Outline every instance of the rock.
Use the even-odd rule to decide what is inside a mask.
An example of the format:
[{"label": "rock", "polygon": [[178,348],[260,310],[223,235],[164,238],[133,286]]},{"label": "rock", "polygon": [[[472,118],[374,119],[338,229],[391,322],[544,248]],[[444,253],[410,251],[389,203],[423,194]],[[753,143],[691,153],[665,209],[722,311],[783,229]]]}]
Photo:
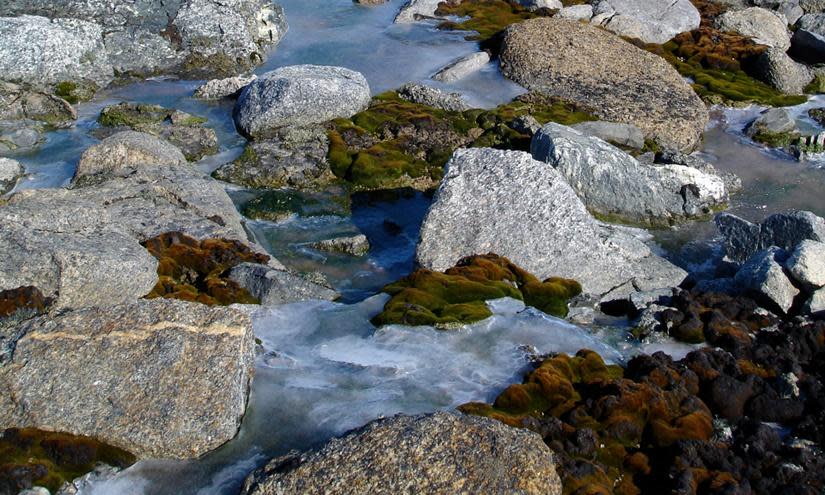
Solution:
[{"label": "rock", "polygon": [[716,225],[723,237],[727,256],[735,262],[743,262],[756,253],[772,246],[779,247],[786,250],[794,250],[798,244],[805,240],[825,242],[825,220],[808,211],[798,211],[792,210],[786,213],[779,213],[769,216],[760,224],[755,224],[734,215],[726,213],[719,214],[715,219]]},{"label": "rock", "polygon": [[340,295],[327,285],[324,280],[307,275],[303,276],[286,270],[277,270],[265,265],[250,263],[242,263],[231,269],[229,278],[248,291],[264,305],[274,305],[309,300],[336,300]]},{"label": "rock", "polygon": [[752,38],[756,43],[786,51],[790,48],[790,34],[787,29],[788,21],[783,14],[757,7],[751,7],[743,10],[733,10],[725,12],[716,19],[716,26],[720,31],[737,33],[744,36]]},{"label": "rock", "polygon": [[194,93],[195,98],[207,100],[217,100],[225,98],[236,98],[242,90],[245,87],[258,78],[254,74],[250,76],[238,76],[221,79],[216,79],[208,81],[197,88]]},{"label": "rock", "polygon": [[727,201],[727,195],[723,181],[718,177],[710,175],[693,168],[679,165],[652,166],[641,163],[626,153],[595,137],[587,136],[572,128],[553,123],[549,123],[534,135],[531,145],[531,153],[536,160],[550,164],[562,174],[590,211],[608,218],[617,217],[629,222],[644,224],[668,224],[686,218],[710,213],[714,207]]},{"label": "rock", "polygon": [[578,280],[585,294],[600,295],[619,285],[632,280],[637,290],[677,286],[683,279],[686,273],[657,256],[628,229],[605,225],[595,221],[557,169],[533,160],[528,153],[480,148],[457,150],[446,167],[444,177],[422,227],[415,258],[422,267],[442,271],[454,265],[459,259],[473,254],[493,252],[505,257],[542,280],[553,275]]},{"label": "rock", "polygon": [[802,240],[791,253],[785,264],[785,267],[791,276],[804,287],[814,290],[825,286],[825,243],[808,240]]},{"label": "rock", "polygon": [[51,20],[45,17],[25,15],[18,17],[0,17],[0,39],[4,40],[0,50],[0,73],[5,81],[28,84],[39,87],[49,87],[63,82],[90,81],[101,87],[105,86],[114,78],[114,72],[103,45],[103,31],[101,26],[93,22],[77,19],[57,19]]},{"label": "rock", "polygon": [[0,120],[0,152],[8,152],[25,153],[34,151],[42,144],[43,140],[42,133],[43,129],[43,125],[34,121],[22,120],[17,121],[7,120]]},{"label": "rock", "polygon": [[75,495],[90,491],[95,484],[99,484],[112,479],[122,470],[118,468],[104,464],[98,464],[94,470],[63,485],[54,495]]},{"label": "rock", "polygon": [[0,157],[0,195],[4,194],[14,188],[18,179],[23,175],[24,170],[21,164],[15,160],[7,158]]},{"label": "rock", "polygon": [[353,0],[353,2],[358,4],[365,5],[378,5],[383,4],[387,2],[387,0]]},{"label": "rock", "polygon": [[222,166],[213,173],[214,178],[252,188],[271,189],[290,187],[301,189],[316,189],[330,183],[334,178],[326,159],[329,143],[326,132],[321,126],[310,128],[284,128],[265,138],[248,143],[244,153],[235,161]]},{"label": "rock", "polygon": [[813,75],[809,68],[802,64],[796,62],[781,49],[775,48],[770,48],[762,53],[757,59],[754,70],[759,79],[784,93],[791,94],[804,94],[804,89],[813,79]]},{"label": "rock", "polygon": [[43,487],[36,486],[29,489],[24,490],[19,492],[18,495],[50,495],[49,490]]},{"label": "rock", "polygon": [[30,427],[90,436],[127,450],[141,458],[194,458],[214,449],[235,436],[245,410],[254,361],[254,335],[249,317],[236,310],[156,298],[102,309],[91,308],[38,318],[24,324],[22,335],[17,341],[11,362],[0,368],[0,388],[8,392],[0,395],[0,427]]},{"label": "rock", "polygon": [[787,253],[783,249],[772,247],[757,253],[747,260],[736,274],[735,279],[737,283],[745,289],[755,293],[773,303],[785,313],[792,307],[794,297],[801,292],[795,288],[784,272],[782,265],[787,257]]},{"label": "rock", "polygon": [[73,107],[63,99],[49,94],[25,89],[15,84],[0,81],[0,120],[19,121],[41,121],[56,127],[68,127],[77,119],[77,115]]},{"label": "rock", "polygon": [[133,131],[124,131],[107,138],[83,152],[73,178],[75,182],[88,182],[98,180],[127,169],[148,165],[176,165],[186,163],[186,158],[178,148],[168,142],[145,133]]},{"label": "rock", "polygon": [[751,137],[761,134],[785,134],[795,132],[797,128],[795,120],[788,110],[783,108],[771,108],[764,111],[752,122],[748,125],[747,134]]},{"label": "rock", "polygon": [[246,480],[242,493],[246,495],[268,495],[278,493],[315,493],[338,494],[351,493],[354,486],[365,493],[385,494],[408,493],[506,493],[560,495],[562,487],[555,465],[554,455],[537,434],[524,429],[512,428],[493,420],[439,412],[430,415],[416,416],[397,416],[372,422],[342,438],[332,440],[318,451],[302,454],[294,453],[274,460]]},{"label": "rock", "polygon": [[610,16],[601,24],[609,30],[619,35],[638,39],[646,43],[664,44],[678,34],[684,32],[691,31],[699,27],[701,18],[699,12],[689,0],[644,0],[640,1],[632,0],[601,0],[596,6],[594,13],[599,14],[604,13]]},{"label": "rock", "polygon": [[[133,301],[147,294],[157,281],[157,262],[134,238],[111,226],[111,218],[105,210],[88,201],[52,201],[52,195],[26,191],[12,196],[8,204],[0,208],[0,243],[4,255],[0,261],[0,290],[31,286],[38,288],[45,297],[55,299],[56,308],[74,308],[88,306],[108,306]],[[55,197],[68,192],[55,191]]]},{"label": "rock", "polygon": [[426,105],[443,110],[459,112],[470,109],[470,105],[466,103],[460,93],[451,93],[435,88],[415,83],[408,83],[398,89],[398,95],[405,100],[415,103]]},{"label": "rock", "polygon": [[360,234],[352,236],[333,238],[311,243],[310,247],[323,251],[347,254],[354,256],[365,256],[369,251],[370,245],[366,235]]},{"label": "rock", "polygon": [[588,136],[596,137],[613,144],[641,150],[645,144],[644,139],[644,135],[639,128],[631,124],[625,124],[601,121],[590,121],[573,125],[572,128]]},{"label": "rock", "polygon": [[411,23],[416,21],[423,17],[434,17],[439,4],[443,0],[408,0],[401,8],[394,20],[394,23]]},{"label": "rock", "polygon": [[825,62],[825,14],[821,13],[808,13],[800,18],[797,23],[797,28],[792,38],[792,53],[808,63],[820,63]]},{"label": "rock", "polygon": [[478,71],[490,62],[490,57],[488,53],[484,51],[480,51],[463,56],[451,62],[433,75],[432,79],[446,83],[450,83],[464,78],[473,73]]},{"label": "rock", "polygon": [[234,118],[239,130],[248,137],[261,138],[281,127],[315,125],[337,118],[347,118],[369,106],[370,90],[367,81],[360,73],[339,67],[308,65],[298,65],[280,68],[262,75],[243,90],[235,106]]},{"label": "rock", "polygon": [[821,288],[813,293],[810,297],[805,303],[803,309],[803,313],[815,315],[819,315],[825,311],[825,288]]},{"label": "rock", "polygon": [[529,11],[536,11],[540,9],[559,10],[564,6],[560,0],[516,0],[516,4],[517,3]]},{"label": "rock", "polygon": [[562,8],[557,15],[562,18],[574,20],[585,21],[590,20],[593,15],[593,7],[588,4],[582,4],[580,5],[574,5]]},{"label": "rock", "polygon": [[[742,191],[742,181],[735,173],[719,171],[711,164],[695,154],[686,154],[675,152],[666,151],[658,153],[654,156],[654,163],[682,165],[696,169],[707,174],[721,178],[729,195]],[[641,156],[637,158],[641,161]]]},{"label": "rock", "polygon": [[565,19],[537,18],[513,25],[507,29],[500,59],[504,75],[529,89],[541,91],[592,107],[597,116],[606,121],[634,124],[665,149],[690,150],[697,146],[708,119],[708,110],[687,82],[668,64],[660,57],[644,51],[599,28]]}]

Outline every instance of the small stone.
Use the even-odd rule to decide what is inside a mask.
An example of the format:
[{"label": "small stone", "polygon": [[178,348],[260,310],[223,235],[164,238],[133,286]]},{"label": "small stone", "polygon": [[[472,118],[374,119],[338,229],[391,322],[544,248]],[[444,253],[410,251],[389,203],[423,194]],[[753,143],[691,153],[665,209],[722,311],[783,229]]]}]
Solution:
[{"label": "small stone", "polygon": [[447,111],[460,112],[469,109],[470,105],[465,101],[460,93],[453,93],[421,84],[413,83],[408,83],[398,89],[398,95],[403,99],[411,102],[429,106]]},{"label": "small stone", "polygon": [[590,20],[593,15],[593,7],[588,4],[582,4],[562,8],[557,15],[562,18],[584,21]]},{"label": "small stone", "polygon": [[123,170],[146,165],[176,165],[186,163],[186,158],[180,150],[170,143],[149,134],[133,131],[124,131],[104,139],[101,143],[91,147],[82,154],[73,178],[75,182],[81,180],[87,181],[104,176],[110,175]]},{"label": "small stone", "polygon": [[785,251],[776,247],[772,247],[756,254],[746,261],[735,276],[735,281],[745,289],[754,293],[773,303],[784,312],[787,313],[791,307],[794,299],[800,292],[791,282],[785,274],[782,265],[788,255]]},{"label": "small stone", "polygon": [[236,98],[242,90],[249,84],[258,78],[255,74],[250,76],[238,76],[221,79],[210,80],[197,88],[194,93],[195,98],[207,100],[217,100],[225,98]]},{"label": "small stone", "polygon": [[366,235],[360,234],[354,236],[333,238],[324,240],[310,244],[312,248],[324,251],[348,254],[354,256],[365,256],[369,251],[370,245]]},{"label": "small stone", "polygon": [[229,278],[248,291],[251,295],[260,300],[262,305],[272,305],[309,300],[336,300],[340,295],[328,285],[323,277],[319,279],[310,275],[302,275],[285,270],[277,270],[265,265],[253,263],[242,263],[232,268],[229,274]]},{"label": "small stone", "polygon": [[459,58],[451,62],[446,66],[439,70],[432,78],[438,81],[449,83],[462,79],[473,73],[478,71],[490,62],[490,57],[487,52],[483,51],[469,54]]},{"label": "small stone", "polygon": [[813,293],[810,298],[806,302],[804,308],[804,313],[815,315],[820,313],[825,312],[825,288],[821,288]]},{"label": "small stone", "polygon": [[804,286],[812,289],[816,289],[825,286],[825,243],[808,240],[803,240],[795,248],[786,262],[785,266],[794,279]]}]

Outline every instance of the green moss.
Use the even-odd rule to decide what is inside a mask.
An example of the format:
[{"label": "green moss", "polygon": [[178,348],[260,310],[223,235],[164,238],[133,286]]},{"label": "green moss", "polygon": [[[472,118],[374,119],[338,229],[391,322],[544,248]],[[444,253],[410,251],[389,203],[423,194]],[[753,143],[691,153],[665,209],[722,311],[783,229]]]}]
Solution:
[{"label": "green moss", "polygon": [[812,94],[820,94],[825,93],[825,74],[816,74],[812,82],[808,84],[805,89],[805,93]]},{"label": "green moss", "polygon": [[377,326],[389,324],[424,325],[448,327],[482,320],[492,315],[484,301],[506,297],[522,300],[527,304],[553,315],[564,317],[567,313],[567,300],[581,292],[581,286],[576,282],[568,279],[552,278],[542,282],[504,258],[491,254],[481,256],[474,256],[463,259],[454,267],[442,273],[422,269],[382,289],[393,297],[385,305],[383,312],[372,320]]},{"label": "green moss", "polygon": [[473,31],[478,33],[467,37],[468,40],[477,40],[484,41],[492,38],[512,24],[540,16],[538,12],[530,12],[516,3],[503,0],[464,0],[456,4],[448,2],[441,3],[436,11],[436,15],[443,16],[452,16],[469,19],[458,21],[446,21],[440,24],[439,28],[443,29]]},{"label": "green moss", "polygon": [[286,190],[268,190],[261,193],[253,199],[243,205],[241,210],[244,216],[248,218],[278,222],[296,214],[305,217],[332,215],[339,216],[346,216],[350,214],[350,208],[348,196],[344,193],[327,192],[315,193]]},{"label": "green moss", "polygon": [[762,131],[758,131],[751,136],[754,141],[759,142],[773,148],[785,148],[798,141],[801,134],[795,131],[791,132],[781,132],[779,133],[766,131]]},{"label": "green moss", "polygon": [[174,111],[158,105],[154,105],[137,103],[121,102],[121,103],[104,108],[101,112],[98,118],[98,123],[103,126],[108,127],[128,127],[134,129],[138,129],[149,124],[159,124],[169,118]]},{"label": "green moss", "polygon": [[0,489],[7,487],[13,493],[34,486],[42,486],[54,492],[63,484],[92,471],[98,463],[103,463],[124,469],[136,461],[133,455],[121,449],[107,445],[91,438],[61,433],[48,432],[32,429],[7,429],[0,436]]}]

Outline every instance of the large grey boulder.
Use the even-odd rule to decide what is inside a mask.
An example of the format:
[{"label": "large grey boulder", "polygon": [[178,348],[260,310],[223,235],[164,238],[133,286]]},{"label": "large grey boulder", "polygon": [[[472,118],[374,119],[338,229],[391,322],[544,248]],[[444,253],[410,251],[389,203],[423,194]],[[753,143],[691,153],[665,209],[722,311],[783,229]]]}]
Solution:
[{"label": "large grey boulder", "polygon": [[709,214],[713,208],[727,201],[725,185],[721,178],[684,165],[667,165],[655,166],[641,163],[628,154],[596,137],[586,135],[572,128],[549,122],[533,136],[531,147],[533,158],[551,165],[559,171],[591,212],[610,218],[615,217],[629,222],[645,224],[670,224],[682,219]]},{"label": "large grey boulder", "polygon": [[716,20],[716,27],[720,30],[726,32],[733,32],[753,39],[756,43],[783,50],[787,50],[790,46],[790,34],[787,27],[788,21],[783,14],[773,11],[758,7],[751,7],[741,10],[730,10],[720,15]]},{"label": "large grey boulder", "polygon": [[313,278],[285,270],[278,270],[263,265],[251,263],[241,263],[230,270],[229,279],[237,283],[260,301],[262,305],[274,305],[309,300],[335,300],[340,296],[336,291]]},{"label": "large grey boulder", "polygon": [[362,74],[340,67],[309,65],[299,65],[280,68],[264,74],[245,88],[235,106],[234,118],[239,130],[248,137],[261,138],[280,128],[291,126],[307,126],[322,123],[333,119],[350,117],[368,106],[371,97],[368,83]]},{"label": "large grey boulder", "polygon": [[443,0],[408,0],[401,8],[394,20],[395,23],[411,23],[416,21],[423,17],[433,17],[438,6]]},{"label": "large grey boulder", "polygon": [[[19,85],[0,81],[0,120],[7,121],[22,128],[28,125],[30,121],[44,122],[56,127],[69,127],[77,118],[76,111],[68,102],[60,98],[43,92],[26,89]],[[10,130],[5,124],[4,135]]]},{"label": "large grey boulder", "polygon": [[237,310],[171,300],[143,300],[108,308],[90,308],[37,318],[23,324],[10,360],[0,367],[0,428],[27,427],[90,436],[133,453],[140,458],[194,458],[216,448],[236,435],[245,410],[254,361],[254,337],[250,318]]},{"label": "large grey boulder", "polygon": [[0,259],[0,291],[29,286],[37,287],[45,297],[54,298],[56,308],[74,308],[88,306],[109,306],[135,300],[147,294],[157,282],[157,260],[131,236],[118,229],[105,209],[89,201],[53,201],[60,192],[56,195],[33,192],[21,192],[11,197],[8,204],[0,208],[0,249],[4,254]]},{"label": "large grey boulder", "polygon": [[793,36],[792,41],[793,53],[799,56],[809,63],[820,63],[825,62],[825,13],[809,13],[801,17],[797,23],[797,28]]},{"label": "large grey boulder", "polygon": [[794,299],[800,292],[792,283],[786,275],[783,269],[783,265],[787,258],[787,252],[777,247],[771,247],[754,255],[745,262],[734,277],[737,284],[746,290],[773,303],[784,312],[787,313],[793,304]]},{"label": "large grey boulder", "polygon": [[774,214],[759,223],[753,223],[732,214],[726,213],[719,214],[715,219],[716,224],[723,237],[727,257],[736,262],[743,262],[756,253],[772,246],[776,246],[787,250],[792,250],[804,240],[811,240],[825,243],[825,220],[809,211],[793,211]]},{"label": "large grey boulder", "polygon": [[789,274],[802,286],[810,290],[814,290],[825,286],[825,243],[808,240],[802,240],[791,253],[785,264]]},{"label": "large grey boulder", "polygon": [[795,61],[781,48],[769,48],[759,55],[754,67],[755,74],[759,79],[784,93],[791,94],[801,94],[814,77],[812,71],[805,65]]},{"label": "large grey boulder", "polygon": [[698,28],[701,20],[700,13],[689,0],[601,0],[596,6],[593,13],[608,15],[601,25],[619,35],[638,39],[646,43],[664,44],[678,34],[684,32],[691,31]]},{"label": "large grey boulder", "polygon": [[467,110],[471,107],[463,98],[460,93],[449,92],[436,88],[416,83],[408,83],[399,88],[397,92],[398,96],[410,102],[421,104],[448,111],[462,111]]},{"label": "large grey boulder", "polygon": [[43,87],[50,86],[66,81],[89,81],[101,86],[107,85],[114,77],[113,68],[108,59],[103,43],[103,31],[101,25],[81,19],[57,19],[51,20],[45,17],[25,15],[18,17],[0,17],[0,39],[4,40],[0,45],[0,73],[4,80]]},{"label": "large grey boulder", "polygon": [[586,294],[599,295],[630,281],[637,291],[676,286],[685,278],[685,272],[656,255],[632,231],[599,223],[594,219],[561,173],[551,166],[535,160],[527,153],[480,148],[457,150],[446,166],[444,177],[423,223],[415,260],[425,268],[442,271],[455,265],[458,260],[466,256],[492,252],[506,257],[540,278],[559,276],[579,280]]},{"label": "large grey boulder", "polygon": [[632,124],[628,124],[600,121],[588,121],[573,125],[572,128],[588,136],[593,136],[614,144],[636,149],[641,149],[645,146],[644,135],[640,129]]},{"label": "large grey boulder", "polygon": [[480,51],[466,55],[454,60],[434,74],[432,77],[435,80],[448,83],[462,79],[478,71],[490,62],[490,57],[488,53],[484,51]]},{"label": "large grey boulder", "polygon": [[399,416],[375,421],[339,439],[334,439],[317,451],[300,454],[293,453],[273,460],[246,480],[242,493],[246,495],[270,495],[286,493],[341,495],[355,492],[377,494],[422,493],[495,493],[561,495],[562,487],[556,468],[554,455],[538,435],[525,429],[512,428],[491,419],[439,412],[423,416]]},{"label": "large grey boulder", "polygon": [[177,165],[186,163],[186,158],[178,148],[166,141],[146,133],[134,131],[123,131],[107,138],[83,152],[73,178],[74,181],[91,181],[110,176],[123,170],[139,167],[143,165]]},{"label": "large grey boulder", "polygon": [[500,58],[503,75],[530,89],[540,91],[585,105],[603,120],[636,125],[649,137],[666,149],[689,151],[697,146],[708,119],[708,112],[703,102],[679,73],[660,57],[640,49],[603,29],[566,19],[538,18],[512,25],[507,29]]},{"label": "large grey boulder", "polygon": [[15,160],[7,158],[0,157],[0,195],[4,194],[14,188],[18,179],[23,175],[24,171],[23,166]]}]

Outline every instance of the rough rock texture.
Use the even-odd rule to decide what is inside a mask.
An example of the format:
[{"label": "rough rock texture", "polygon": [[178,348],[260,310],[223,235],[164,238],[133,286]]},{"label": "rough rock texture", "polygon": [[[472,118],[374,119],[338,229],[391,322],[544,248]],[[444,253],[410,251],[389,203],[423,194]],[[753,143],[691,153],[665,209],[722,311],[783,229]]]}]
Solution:
[{"label": "rough rock texture", "polygon": [[364,76],[357,72],[340,67],[309,65],[299,65],[280,68],[264,74],[245,88],[236,104],[234,115],[235,121],[240,131],[247,136],[260,138],[279,128],[290,126],[305,126],[318,124],[337,118],[347,118],[368,107],[371,96],[369,86]]},{"label": "rough rock texture", "polygon": [[413,83],[408,83],[398,89],[398,95],[403,99],[415,103],[426,105],[443,110],[459,112],[470,109],[470,105],[465,101],[460,93],[451,93],[446,91],[421,84]]},{"label": "rough rock texture", "polygon": [[707,109],[688,83],[666,62],[658,56],[644,51],[599,28],[565,19],[539,18],[513,25],[507,30],[500,59],[503,73],[509,78],[530,89],[539,90],[575,102],[590,105],[602,120],[634,124],[664,148],[683,150],[690,150],[697,146],[708,119]]},{"label": "rough rock texture", "polygon": [[780,49],[786,51],[790,46],[790,34],[787,28],[788,22],[785,16],[776,12],[758,7],[753,7],[742,10],[734,10],[728,11],[716,18],[716,29],[727,32],[734,32],[754,39],[756,43]]},{"label": "rough rock texture", "polygon": [[[68,102],[58,97],[37,91],[28,90],[18,85],[0,81],[0,120],[7,121],[40,121],[56,127],[69,127],[77,118],[76,111]],[[6,126],[24,127],[27,122],[11,122]]]},{"label": "rough rock texture", "polygon": [[418,20],[419,16],[426,17],[433,17],[438,6],[443,0],[408,0],[401,8],[394,20],[395,23],[410,23]]},{"label": "rough rock texture", "polygon": [[559,0],[518,0],[515,2],[524,7],[529,11],[535,11],[542,8],[547,9],[553,9],[557,10],[562,8],[563,3]]},{"label": "rough rock texture", "polygon": [[725,239],[725,246],[727,257],[736,262],[743,262],[756,253],[772,246],[776,246],[787,250],[793,250],[802,240],[811,240],[825,243],[825,220],[809,211],[791,211],[786,213],[777,213],[766,218],[761,224],[753,223],[731,214],[725,213],[718,215],[715,220],[717,227]]},{"label": "rough rock texture", "polygon": [[[59,19],[51,20],[45,17],[24,15],[19,17],[0,17],[0,38],[3,42],[0,46],[0,73],[5,81],[25,83],[40,87],[50,86],[67,81],[89,81],[101,86],[107,85],[114,78],[114,73],[103,45],[103,32],[100,25],[80,19]],[[4,12],[0,7],[0,16]]]},{"label": "rough rock texture", "polygon": [[42,123],[26,120],[13,121],[9,120],[0,120],[0,153],[5,152],[12,152],[25,153],[34,151],[42,144],[43,140],[42,133],[44,129]]},{"label": "rough rock texture", "polygon": [[784,93],[791,94],[802,94],[805,88],[813,78],[811,70],[806,66],[795,61],[786,54],[784,50],[777,48],[770,48],[761,54],[756,62],[754,70],[759,79]]},{"label": "rough rock texture", "polygon": [[105,209],[91,202],[78,199],[71,201],[53,201],[51,196],[62,196],[70,193],[58,190],[42,194],[28,191],[13,195],[8,204],[0,208],[0,249],[4,254],[0,259],[0,291],[29,286],[37,287],[45,297],[56,299],[55,308],[73,308],[87,306],[108,306],[135,300],[147,294],[157,281],[157,261],[133,238],[111,225],[112,219]]},{"label": "rough rock texture", "polygon": [[248,316],[228,308],[217,308],[171,300],[141,300],[133,303],[104,309],[90,308],[32,320],[24,325],[10,362],[0,368],[0,427],[29,427],[91,436],[131,452],[141,458],[152,457],[192,458],[202,455],[234,437],[245,410],[254,357],[254,336]]},{"label": "rough rock texture", "polygon": [[745,262],[736,274],[735,281],[746,290],[754,293],[761,298],[765,298],[787,313],[792,306],[794,297],[800,293],[784,273],[783,265],[787,257],[787,252],[777,247],[771,247],[754,255]]},{"label": "rough rock texture", "polygon": [[507,257],[514,263],[541,279],[558,276],[580,281],[585,294],[600,295],[621,284],[633,280],[634,288],[641,290],[676,286],[684,279],[685,272],[652,253],[649,248],[628,230],[602,224],[594,220],[561,174],[551,166],[534,161],[528,153],[487,149],[457,150],[446,167],[444,177],[421,229],[421,237],[415,259],[423,267],[439,271],[448,269],[465,256],[493,252]]},{"label": "rough rock texture", "polygon": [[248,291],[264,305],[272,305],[309,300],[336,300],[340,295],[327,285],[324,280],[308,275],[303,275],[284,270],[277,270],[260,264],[248,263],[242,263],[233,268],[229,273],[229,279],[233,281]]},{"label": "rough rock texture", "polygon": [[639,128],[631,124],[625,124],[601,121],[592,121],[573,125],[572,128],[586,135],[597,137],[610,143],[636,149],[641,149],[645,146],[644,135]]},{"label": "rough rock texture", "polygon": [[369,252],[370,246],[369,242],[366,236],[362,234],[351,236],[339,237],[327,239],[310,244],[310,247],[323,251],[347,254],[354,256],[364,256]]},{"label": "rough rock texture", "polygon": [[791,276],[800,284],[810,289],[816,289],[825,286],[825,243],[808,240],[802,240],[790,254],[785,266]]},{"label": "rough rock texture", "polygon": [[17,181],[23,174],[24,170],[21,164],[15,160],[7,158],[0,157],[0,195],[4,194],[12,189],[15,185]]},{"label": "rough rock texture", "polygon": [[216,79],[208,81],[197,88],[194,93],[195,98],[207,100],[218,100],[224,98],[228,98],[237,97],[242,89],[258,78],[255,74],[250,76],[238,76],[221,79]]},{"label": "rough rock texture", "polygon": [[302,454],[297,453],[274,459],[265,467],[248,478],[242,491],[246,495],[271,495],[285,493],[325,494],[330,495],[358,492],[380,494],[417,493],[504,493],[561,495],[562,486],[555,467],[553,454],[535,433],[509,427],[491,420],[441,412],[424,416],[398,416],[373,422],[339,439],[334,439],[318,451]]},{"label": "rough rock texture", "polygon": [[603,0],[596,5],[595,14],[604,14],[608,16],[601,24],[609,30],[622,36],[638,39],[646,43],[664,44],[679,33],[691,31],[699,27],[700,23],[700,13],[689,0]]},{"label": "rough rock texture", "polygon": [[608,218],[619,218],[628,222],[644,224],[669,224],[684,218],[710,214],[713,208],[727,201],[727,193],[722,179],[690,167],[679,165],[655,166],[641,163],[628,154],[596,137],[588,136],[572,128],[549,122],[533,136],[530,152],[536,160],[550,164],[562,174],[590,211]]},{"label": "rough rock texture", "polygon": [[186,158],[178,148],[166,141],[145,133],[133,131],[124,131],[106,138],[100,143],[89,148],[82,154],[74,176],[74,181],[91,181],[117,173],[127,169],[139,167],[146,165],[177,165],[186,163]]},{"label": "rough rock texture", "polygon": [[435,80],[447,83],[454,82],[463,78],[479,70],[490,62],[490,55],[486,52],[482,51],[469,54],[459,58],[451,62],[437,72],[431,77]]},{"label": "rough rock texture", "polygon": [[752,122],[748,126],[746,130],[747,134],[751,137],[758,137],[760,134],[765,135],[773,135],[790,133],[796,130],[796,121],[787,109],[781,108],[772,108],[764,111]]},{"label": "rough rock texture", "polygon": [[562,18],[574,20],[588,21],[593,15],[593,7],[588,4],[582,4],[580,5],[574,5],[562,8],[557,15]]}]

